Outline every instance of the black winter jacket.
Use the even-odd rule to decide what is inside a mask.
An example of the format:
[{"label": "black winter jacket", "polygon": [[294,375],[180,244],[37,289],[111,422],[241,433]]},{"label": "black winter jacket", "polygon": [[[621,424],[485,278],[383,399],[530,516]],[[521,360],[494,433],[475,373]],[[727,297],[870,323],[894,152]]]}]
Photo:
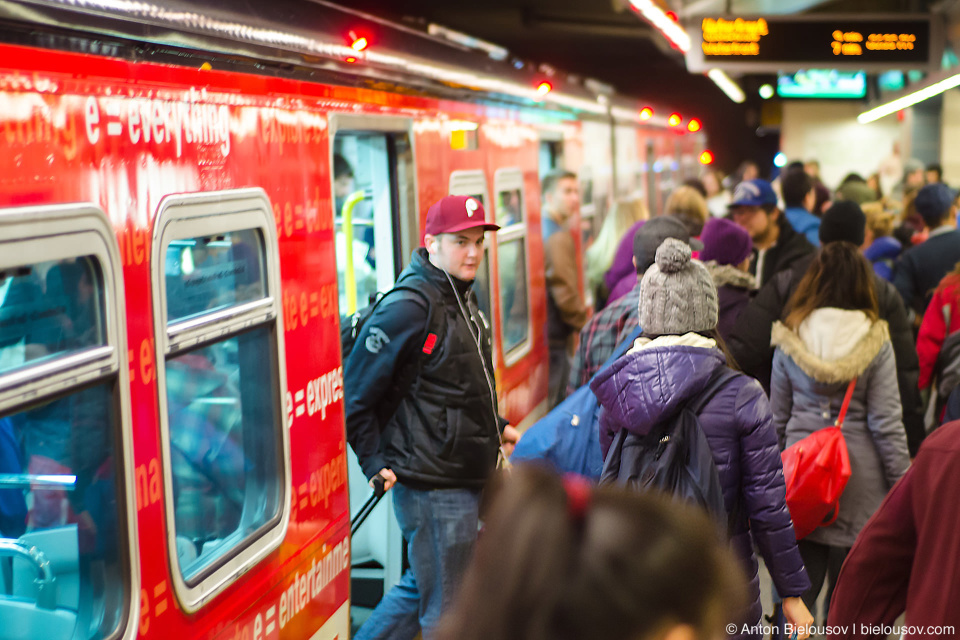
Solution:
[{"label": "black winter jacket", "polygon": [[[787,303],[797,288],[812,259],[812,255],[794,264],[793,268],[779,274],[764,286],[743,311],[728,342],[728,347],[742,370],[756,378],[769,393],[774,349],[771,345],[771,333],[773,322],[782,320]],[[888,323],[896,362],[904,425],[911,457],[915,455],[926,433],[923,422],[923,413],[918,386],[919,366],[912,330],[903,301],[892,284],[875,275],[874,279],[880,318]]]},{"label": "black winter jacket", "polygon": [[781,211],[779,223],[780,227],[780,233],[776,244],[766,251],[762,267],[762,274],[757,274],[758,251],[755,249],[750,265],[750,274],[756,276],[761,286],[771,281],[775,275],[783,271],[792,269],[796,263],[801,262],[808,266],[810,258],[816,251],[804,235],[797,232],[786,219]]},{"label": "black winter jacket", "polygon": [[[424,249],[418,249],[396,283],[419,290],[430,302],[430,310],[418,296],[392,296],[385,299],[365,323],[344,366],[344,398],[348,439],[368,479],[384,468],[392,469],[401,483],[420,488],[482,487],[496,466],[500,428],[505,422],[498,417],[489,329],[478,308],[470,283],[451,277],[431,264]],[[396,410],[381,429],[376,410],[387,399],[388,389],[396,388],[394,377],[411,369],[404,365],[414,358],[419,358],[418,372]],[[429,335],[424,342],[424,329],[429,321]]]}]

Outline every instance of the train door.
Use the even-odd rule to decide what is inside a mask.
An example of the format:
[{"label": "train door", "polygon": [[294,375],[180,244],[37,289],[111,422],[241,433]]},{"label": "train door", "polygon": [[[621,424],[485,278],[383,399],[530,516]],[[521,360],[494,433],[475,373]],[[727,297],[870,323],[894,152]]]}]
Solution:
[{"label": "train door", "polygon": [[51,640],[131,638],[137,635],[141,598],[134,479],[126,316],[120,255],[113,229],[103,212],[91,204],[4,210],[0,216],[0,524],[0,639],[43,638]]},{"label": "train door", "polygon": [[558,132],[555,136],[552,132],[541,132],[541,138],[539,146],[539,153],[538,172],[541,179],[549,172],[564,166],[563,161],[563,151],[562,134]]},{"label": "train door", "polygon": [[[335,242],[341,319],[367,306],[376,294],[390,290],[419,240],[411,121],[401,118],[335,115],[331,117],[333,202],[335,217]],[[353,537],[351,543],[351,595],[354,623],[360,623],[388,589],[399,581],[404,567],[404,549],[402,535],[394,517],[392,499],[383,499]],[[372,492],[351,448],[348,452],[348,465],[351,515],[355,515]],[[352,381],[345,378],[344,386],[348,388]]]},{"label": "train door", "polygon": [[656,217],[660,212],[658,198],[658,177],[654,168],[656,156],[656,150],[654,138],[647,138],[645,144],[645,155],[643,165],[645,176],[645,182],[646,202],[650,217]]}]

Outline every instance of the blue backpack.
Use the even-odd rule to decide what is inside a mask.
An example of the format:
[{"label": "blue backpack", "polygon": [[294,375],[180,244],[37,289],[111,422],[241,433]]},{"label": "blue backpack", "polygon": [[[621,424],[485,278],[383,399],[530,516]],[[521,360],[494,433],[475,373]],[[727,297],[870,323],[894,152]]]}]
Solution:
[{"label": "blue backpack", "polygon": [[710,513],[729,536],[735,523],[735,511],[727,512],[718,471],[708,442],[697,417],[709,400],[739,374],[726,367],[722,367],[699,394],[680,407],[678,411],[653,428],[648,434],[642,435],[623,429],[617,432],[609,449],[603,466],[600,484],[618,484],[642,491],[657,491],[700,506]]},{"label": "blue backpack", "polygon": [[[576,473],[595,480],[600,478],[604,462],[599,439],[599,417],[602,409],[588,383],[579,388],[526,431],[518,443],[510,459],[511,463],[539,460],[546,460],[560,473]],[[600,369],[606,368],[625,353],[640,335],[641,330],[638,326],[620,345]]]}]

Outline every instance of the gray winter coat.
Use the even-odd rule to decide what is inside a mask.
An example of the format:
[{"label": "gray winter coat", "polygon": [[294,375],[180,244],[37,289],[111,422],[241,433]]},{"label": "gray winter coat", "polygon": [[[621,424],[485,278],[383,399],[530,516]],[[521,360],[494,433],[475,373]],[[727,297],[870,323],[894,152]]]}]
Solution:
[{"label": "gray winter coat", "polygon": [[848,448],[852,475],[841,497],[838,518],[834,524],[816,530],[805,539],[822,544],[850,548],[867,521],[877,509],[891,487],[906,471],[910,462],[903,425],[895,359],[886,322],[876,320],[849,354],[834,360],[823,359],[810,351],[799,335],[780,323],[773,325],[772,343],[775,347],[770,396],[775,426],[783,449],[820,429],[835,424],[849,383],[854,377],[858,378],[842,431]]}]

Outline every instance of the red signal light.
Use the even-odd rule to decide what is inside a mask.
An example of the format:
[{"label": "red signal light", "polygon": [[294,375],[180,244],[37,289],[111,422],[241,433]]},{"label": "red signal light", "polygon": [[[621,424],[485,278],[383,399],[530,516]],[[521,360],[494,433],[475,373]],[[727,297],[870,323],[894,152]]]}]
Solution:
[{"label": "red signal light", "polygon": [[698,119],[694,118],[689,122],[687,127],[690,132],[696,132],[700,131],[702,127],[701,123]]},{"label": "red signal light", "polygon": [[357,60],[357,58],[353,56],[350,56],[345,59],[347,63],[355,63]]},{"label": "red signal light", "polygon": [[553,88],[551,84],[546,81],[542,81],[539,85],[537,89],[537,93],[541,96],[548,94]]},{"label": "red signal light", "polygon": [[348,34],[352,49],[357,52],[362,52],[369,46],[369,42],[367,38],[359,35],[354,31],[351,30]]},{"label": "red signal light", "polygon": [[682,118],[680,114],[675,112],[670,115],[668,121],[669,126],[675,127],[681,124]]},{"label": "red signal light", "polygon": [[708,165],[713,163],[714,159],[714,155],[710,150],[706,150],[701,153],[700,158],[700,163],[704,165]]},{"label": "red signal light", "polygon": [[664,14],[674,22],[678,22],[678,17],[676,13],[672,11],[668,11]]},{"label": "red signal light", "polygon": [[653,108],[648,107],[644,107],[640,112],[639,116],[641,120],[648,120],[652,118],[654,114]]}]

